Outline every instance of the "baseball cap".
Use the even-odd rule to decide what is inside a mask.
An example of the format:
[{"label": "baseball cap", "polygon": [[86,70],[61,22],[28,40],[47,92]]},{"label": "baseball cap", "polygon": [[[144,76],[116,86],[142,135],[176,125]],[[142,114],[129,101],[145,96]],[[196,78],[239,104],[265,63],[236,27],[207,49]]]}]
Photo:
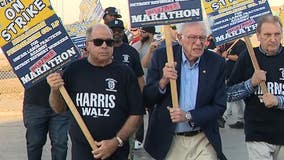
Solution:
[{"label": "baseball cap", "polygon": [[117,18],[121,18],[122,17],[119,13],[118,9],[114,7],[109,7],[105,9],[104,12],[104,16],[102,17],[105,17],[107,15],[112,15],[116,17]]},{"label": "baseball cap", "polygon": [[124,25],[123,21],[122,21],[118,19],[115,19],[106,24],[110,27],[108,28],[119,28],[124,29]]},{"label": "baseball cap", "polygon": [[151,27],[142,27],[141,30],[145,30],[143,31],[154,34],[158,34],[159,33],[155,32],[155,27],[153,26]]}]

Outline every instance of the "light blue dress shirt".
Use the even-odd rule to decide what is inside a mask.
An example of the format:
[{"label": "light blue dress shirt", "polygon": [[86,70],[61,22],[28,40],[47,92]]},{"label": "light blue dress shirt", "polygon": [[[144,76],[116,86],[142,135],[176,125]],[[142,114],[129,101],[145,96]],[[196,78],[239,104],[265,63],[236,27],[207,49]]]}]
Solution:
[{"label": "light blue dress shirt", "polygon": [[[198,85],[199,65],[200,58],[192,65],[190,65],[190,64],[187,58],[186,58],[184,50],[182,50],[182,57],[181,68],[180,85],[179,104],[180,109],[186,112],[195,109]],[[176,132],[184,132],[196,130],[199,128],[194,128],[194,129],[190,126],[188,122],[183,122],[181,123],[177,123],[176,128]]]}]

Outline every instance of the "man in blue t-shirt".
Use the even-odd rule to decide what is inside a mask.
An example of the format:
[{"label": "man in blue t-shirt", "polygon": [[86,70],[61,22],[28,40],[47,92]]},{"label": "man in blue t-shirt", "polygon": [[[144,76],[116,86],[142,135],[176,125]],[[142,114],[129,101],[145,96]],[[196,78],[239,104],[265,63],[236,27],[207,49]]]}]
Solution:
[{"label": "man in blue t-shirt", "polygon": [[[284,160],[284,130],[283,126],[284,118],[284,94],[283,90],[284,86],[284,49],[281,45],[281,41],[283,34],[282,25],[278,17],[270,15],[267,15],[260,18],[256,30],[257,37],[260,43],[260,46],[254,48],[255,55],[260,67],[260,70],[255,70],[253,66],[248,52],[243,52],[239,57],[234,67],[228,82],[227,98],[228,102],[244,99],[245,103],[245,113],[244,111],[245,123],[244,127],[245,133],[245,137],[249,158],[249,160]],[[260,87],[260,83],[265,83],[267,87],[267,93],[264,92],[265,88]]]},{"label": "man in blue t-shirt", "polygon": [[128,159],[129,149],[128,139],[137,129],[141,123],[144,110],[141,93],[136,76],[132,70],[125,65],[113,60],[113,46],[114,42],[111,30],[105,24],[96,24],[87,30],[86,37],[86,48],[89,54],[87,58],[82,59],[71,64],[64,72],[63,77],[58,73],[54,73],[48,76],[47,80],[51,88],[50,97],[50,104],[56,112],[65,112],[67,108],[64,101],[61,97],[58,88],[64,85],[71,97],[90,132],[98,148],[92,151],[92,150],[82,132],[73,118],[70,127],[70,135],[72,143],[72,160],[91,160],[95,159],[118,160],[124,160]]},{"label": "man in blue t-shirt", "polygon": [[111,29],[113,33],[114,43],[114,47],[113,56],[115,61],[122,62],[122,63],[127,65],[128,66],[134,71],[137,77],[138,81],[141,91],[142,91],[145,82],[144,81],[143,75],[144,75],[142,67],[140,61],[140,59],[138,51],[127,43],[124,43],[123,40],[124,30],[124,26],[123,21],[122,21],[118,19],[114,19],[107,24]]},{"label": "man in blue t-shirt", "polygon": [[[138,51],[133,47],[128,44],[123,42],[123,38],[124,32],[123,33],[124,27],[123,21],[119,20],[120,19],[116,19],[111,21],[107,24],[112,30],[114,39],[114,49],[113,56],[115,61],[121,62],[125,64],[131,68],[136,74],[141,91],[143,90],[145,82],[143,75],[144,75],[143,69],[140,62],[140,59]],[[144,124],[142,124],[140,128],[138,130],[135,135],[136,140],[140,142],[142,145],[142,143],[144,139]],[[130,157],[134,157],[131,151]],[[130,149],[132,150],[132,145],[130,145],[131,147]],[[130,144],[132,143],[130,139]],[[134,146],[135,148],[135,143]]]}]

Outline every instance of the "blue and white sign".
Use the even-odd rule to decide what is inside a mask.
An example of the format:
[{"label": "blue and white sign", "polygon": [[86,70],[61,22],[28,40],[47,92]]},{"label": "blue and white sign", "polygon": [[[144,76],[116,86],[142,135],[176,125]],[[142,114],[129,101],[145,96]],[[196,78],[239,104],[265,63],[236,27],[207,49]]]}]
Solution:
[{"label": "blue and white sign", "polygon": [[262,16],[272,13],[267,0],[225,0],[227,1],[221,0],[203,0],[203,2],[208,18],[212,33],[214,37],[217,46],[243,37],[248,36],[256,32],[257,23],[257,19]]},{"label": "blue and white sign", "polygon": [[185,22],[198,21],[202,21],[202,17],[201,0],[147,0],[149,1],[141,0],[129,0],[130,22],[132,28],[144,26],[148,26],[163,25],[181,23]]},{"label": "blue and white sign", "polygon": [[45,78],[49,74],[57,70],[79,58],[80,54],[77,48],[73,43],[65,30],[63,26],[60,22],[58,17],[54,13],[54,15],[36,25],[32,28],[23,34],[14,39],[13,41],[8,43],[4,46],[2,48],[15,72],[21,82],[26,89],[32,86]]}]

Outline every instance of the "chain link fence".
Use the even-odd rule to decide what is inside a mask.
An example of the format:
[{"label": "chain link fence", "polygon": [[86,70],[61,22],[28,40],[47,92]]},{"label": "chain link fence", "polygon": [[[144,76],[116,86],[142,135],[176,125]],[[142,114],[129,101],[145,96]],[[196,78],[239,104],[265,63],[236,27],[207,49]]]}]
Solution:
[{"label": "chain link fence", "polygon": [[8,61],[4,55],[5,54],[0,54],[0,94],[17,93],[22,93],[24,90],[20,82],[17,77],[14,73],[12,69],[12,68],[8,62]]}]

